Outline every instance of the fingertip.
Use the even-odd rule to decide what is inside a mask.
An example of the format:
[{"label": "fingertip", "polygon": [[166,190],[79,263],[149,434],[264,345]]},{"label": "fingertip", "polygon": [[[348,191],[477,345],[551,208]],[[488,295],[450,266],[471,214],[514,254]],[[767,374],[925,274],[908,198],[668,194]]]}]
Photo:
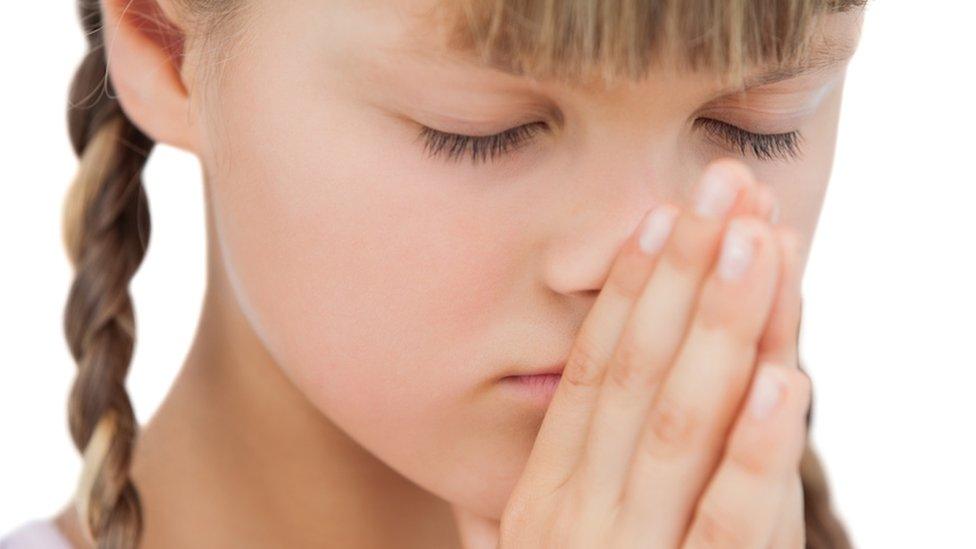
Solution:
[{"label": "fingertip", "polygon": [[729,156],[723,156],[712,161],[706,169],[720,169],[724,170],[739,184],[746,186],[750,186],[757,183],[755,175],[753,171],[749,165],[740,159]]},{"label": "fingertip", "polygon": [[735,211],[747,211],[751,214],[754,210],[758,183],[754,173],[748,164],[739,159],[732,157],[720,157],[707,164],[700,179],[720,178],[730,183],[734,189],[735,196],[729,209]]},{"label": "fingertip", "polygon": [[796,367],[792,367],[786,362],[775,360],[763,360],[757,367],[757,376],[764,371],[767,376],[774,377],[780,382],[782,392],[780,409],[791,415],[803,420],[812,400],[812,380],[805,372]]},{"label": "fingertip", "polygon": [[758,420],[765,420],[771,417],[785,399],[788,381],[782,374],[783,366],[769,361],[760,363],[757,367],[748,398],[748,410],[752,418]]}]

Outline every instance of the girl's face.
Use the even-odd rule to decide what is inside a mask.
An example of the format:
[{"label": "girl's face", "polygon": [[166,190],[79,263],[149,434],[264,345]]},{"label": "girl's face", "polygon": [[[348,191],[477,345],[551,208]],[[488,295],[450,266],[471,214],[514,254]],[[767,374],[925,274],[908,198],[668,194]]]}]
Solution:
[{"label": "girl's face", "polygon": [[[287,376],[322,413],[380,459],[428,491],[485,516],[498,516],[524,465],[545,412],[545,402],[517,394],[499,380],[565,361],[577,330],[599,292],[614,255],[647,210],[664,199],[684,205],[705,164],[720,156],[741,156],[780,199],[781,220],[811,240],[832,165],[845,62],[742,94],[720,97],[719,75],[656,72],[639,84],[605,88],[589,83],[571,87],[490,70],[442,46],[443,34],[418,22],[429,1],[339,2],[254,0],[248,14],[251,42],[224,62],[216,100],[203,106],[203,159],[221,257],[242,311]],[[528,123],[521,145],[483,162],[448,159],[451,143],[437,156],[427,156],[422,128],[469,135],[490,135]],[[711,119],[759,133],[801,132],[798,159],[774,144],[771,158],[758,158],[746,145],[746,155],[698,119]],[[824,33],[836,51],[850,56],[856,44],[861,15],[834,14]]]}]

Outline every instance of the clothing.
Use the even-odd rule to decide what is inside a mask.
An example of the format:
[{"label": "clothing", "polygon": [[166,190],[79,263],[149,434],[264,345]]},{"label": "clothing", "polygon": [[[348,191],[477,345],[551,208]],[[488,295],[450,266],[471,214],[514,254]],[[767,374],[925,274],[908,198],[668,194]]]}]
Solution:
[{"label": "clothing", "polygon": [[72,545],[57,527],[51,518],[37,518],[24,523],[0,537],[0,549],[73,549]]}]

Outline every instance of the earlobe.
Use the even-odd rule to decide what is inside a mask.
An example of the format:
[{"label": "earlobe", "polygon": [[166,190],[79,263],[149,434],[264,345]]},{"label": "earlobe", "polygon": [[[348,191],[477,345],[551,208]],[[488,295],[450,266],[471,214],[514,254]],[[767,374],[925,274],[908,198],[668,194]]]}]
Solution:
[{"label": "earlobe", "polygon": [[197,127],[194,123],[193,113],[189,112],[189,95],[180,71],[183,58],[183,32],[171,22],[155,0],[101,0],[104,44],[109,76],[119,102],[129,119],[144,133],[158,143],[164,143],[192,152],[198,152]]}]

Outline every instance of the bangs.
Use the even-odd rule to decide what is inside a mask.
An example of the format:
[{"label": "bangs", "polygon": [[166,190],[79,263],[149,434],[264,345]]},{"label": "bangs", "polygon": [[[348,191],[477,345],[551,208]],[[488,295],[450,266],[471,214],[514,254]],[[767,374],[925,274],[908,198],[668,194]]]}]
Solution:
[{"label": "bangs", "polygon": [[447,25],[448,48],[473,53],[486,65],[514,74],[566,81],[585,79],[596,74],[608,85],[621,78],[638,81],[646,77],[651,67],[659,66],[677,70],[710,71],[722,74],[730,83],[739,84],[750,66],[790,66],[804,61],[823,15],[862,7],[868,0],[446,0],[434,9]]}]

